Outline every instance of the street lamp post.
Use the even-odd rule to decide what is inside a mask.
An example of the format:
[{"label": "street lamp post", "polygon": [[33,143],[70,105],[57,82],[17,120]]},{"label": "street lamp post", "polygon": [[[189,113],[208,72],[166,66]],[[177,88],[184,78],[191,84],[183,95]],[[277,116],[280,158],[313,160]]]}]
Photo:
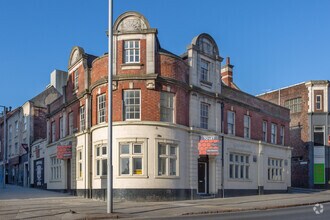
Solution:
[{"label": "street lamp post", "polygon": [[112,213],[113,211],[113,179],[112,158],[112,60],[113,56],[112,52],[113,36],[113,4],[113,0],[109,0],[109,8],[108,39],[108,143],[107,174],[107,213]]}]

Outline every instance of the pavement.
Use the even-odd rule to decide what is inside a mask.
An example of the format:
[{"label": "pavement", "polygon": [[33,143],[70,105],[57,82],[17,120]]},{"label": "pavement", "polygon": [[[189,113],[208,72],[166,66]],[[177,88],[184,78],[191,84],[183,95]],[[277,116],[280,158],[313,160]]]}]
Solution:
[{"label": "pavement", "polygon": [[19,186],[9,185],[4,188],[0,187],[0,219],[99,219],[111,219],[115,218],[138,219],[157,219],[166,217],[168,218],[182,216],[200,215],[222,213],[257,210],[264,210],[288,207],[311,205],[330,202],[330,190],[323,191],[305,190],[295,190],[291,193],[224,198],[218,198],[194,200],[155,202],[137,202],[114,200],[114,213],[110,214],[106,214],[106,202],[72,196],[68,194],[30,188],[24,188]]}]

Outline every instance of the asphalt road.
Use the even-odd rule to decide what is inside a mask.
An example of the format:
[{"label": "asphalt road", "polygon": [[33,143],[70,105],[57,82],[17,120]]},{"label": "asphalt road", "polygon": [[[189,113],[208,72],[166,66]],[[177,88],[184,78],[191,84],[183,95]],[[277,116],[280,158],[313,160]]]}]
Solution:
[{"label": "asphalt road", "polygon": [[[162,218],[162,220],[169,219],[178,219],[185,220],[196,219],[225,220],[266,220],[330,220],[330,203],[325,203],[327,204],[323,204],[323,213],[318,214],[317,215],[313,209],[314,206],[302,206],[289,208],[277,209],[261,211],[240,212],[232,213],[216,214],[210,215],[193,215],[180,217],[170,218]],[[321,209],[319,208],[316,210],[318,211]]]}]

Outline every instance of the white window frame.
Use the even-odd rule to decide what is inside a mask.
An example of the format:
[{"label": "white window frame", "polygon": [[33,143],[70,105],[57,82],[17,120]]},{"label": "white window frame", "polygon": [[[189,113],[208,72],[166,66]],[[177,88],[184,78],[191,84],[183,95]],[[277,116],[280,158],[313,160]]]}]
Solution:
[{"label": "white window frame", "polygon": [[[124,120],[128,121],[131,120],[141,120],[141,90],[124,90],[123,93],[123,112]],[[131,108],[135,109],[133,111],[129,111],[127,110]],[[133,96],[129,96],[129,93],[133,93]],[[128,101],[132,102],[134,103],[128,103]],[[135,102],[138,100],[138,103]],[[136,116],[138,115],[139,117]],[[137,95],[138,93],[138,97]]]},{"label": "white window frame", "polygon": [[[322,95],[316,95],[315,104],[316,102],[316,110],[322,110]],[[319,101],[318,99],[319,97]]]},{"label": "white window frame", "polygon": [[79,74],[78,70],[75,70],[74,73],[74,84],[73,88],[74,90],[78,89],[79,83]]},{"label": "white window frame", "polygon": [[277,144],[277,125],[273,123],[271,123],[271,143],[273,144]]},{"label": "white window frame", "polygon": [[126,40],[128,41],[124,41],[124,61],[126,64],[133,63],[140,63],[140,57],[141,59],[140,52],[140,41],[138,40]]},{"label": "white window frame", "polygon": [[82,179],[83,177],[83,153],[82,148],[81,148],[77,150],[76,156],[77,166],[76,165],[77,169],[77,179]]},{"label": "white window frame", "polygon": [[200,127],[204,129],[208,129],[209,113],[210,105],[208,103],[202,102],[200,104]]},{"label": "white window frame", "polygon": [[84,131],[85,129],[85,106],[83,106],[85,105],[81,106],[79,110],[80,116],[79,115],[80,121],[80,131]]},{"label": "white window frame", "polygon": [[244,115],[244,138],[250,139],[251,137],[251,117],[248,115]]},{"label": "white window frame", "polygon": [[268,181],[277,181],[279,182],[284,180],[283,171],[283,159],[273,158],[268,158]]},{"label": "white window frame", "polygon": [[97,122],[98,124],[103,123],[107,122],[106,121],[105,116],[106,118],[106,94],[104,93],[98,96],[97,97]]},{"label": "white window frame", "polygon": [[61,160],[56,157],[57,156],[54,156],[50,157],[50,179],[53,180],[60,180],[62,177],[62,168],[61,164],[62,164]]},{"label": "white window frame", "polygon": [[205,81],[209,82],[210,78],[210,62],[204,59],[201,59],[200,64],[200,79],[201,81]]},{"label": "white window frame", "polygon": [[[125,177],[129,177],[146,176],[147,174],[146,148],[145,143],[144,141],[136,140],[134,141],[123,141],[119,142],[118,147],[119,145],[119,176]],[[140,160],[139,169],[136,168],[136,166],[135,162],[137,161]],[[126,163],[126,167],[122,166],[125,161]]]},{"label": "white window frame", "polygon": [[[156,155],[157,161],[155,165],[156,165],[157,176],[160,177],[170,177],[168,178],[174,177],[178,177],[179,175],[179,144],[171,141],[161,141],[161,140],[157,142],[156,151]],[[160,152],[160,146],[166,147],[165,148],[165,152]],[[174,152],[173,154],[173,150],[174,148]],[[174,171],[173,173],[173,169],[175,169]],[[163,163],[161,162],[164,161]]]},{"label": "white window frame", "polygon": [[96,177],[107,176],[107,144],[97,144],[99,145],[95,145],[95,153],[94,151],[95,159],[95,175]]},{"label": "white window frame", "polygon": [[268,125],[267,121],[263,121],[262,124],[262,130],[263,128],[262,133],[262,141],[267,142],[267,132],[268,128],[267,125]]},{"label": "white window frame", "polygon": [[250,171],[250,156],[251,155],[232,152],[230,152],[228,160],[229,160],[228,175],[229,179],[236,180],[249,180],[251,172]]},{"label": "white window frame", "polygon": [[174,121],[174,95],[173,93],[165,92],[161,92],[160,97],[160,115],[161,121],[165,122],[169,122],[173,123]]},{"label": "white window frame", "polygon": [[[227,111],[227,131],[228,135],[235,135],[235,112],[231,111]],[[229,119],[231,119],[230,116],[232,116],[232,120]]]}]

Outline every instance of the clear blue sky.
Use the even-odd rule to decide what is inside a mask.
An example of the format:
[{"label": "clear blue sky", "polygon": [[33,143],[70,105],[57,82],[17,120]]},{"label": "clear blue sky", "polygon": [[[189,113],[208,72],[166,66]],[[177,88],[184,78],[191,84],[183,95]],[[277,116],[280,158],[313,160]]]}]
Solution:
[{"label": "clear blue sky", "polygon": [[[114,19],[126,11],[137,11],[141,13],[148,19],[151,26],[158,29],[158,36],[162,47],[178,55],[182,54],[195,35],[205,32],[209,33],[217,43],[222,57],[230,56],[234,69],[234,80],[241,89],[254,95],[273,89],[312,79],[330,79],[330,0],[168,0],[114,0]],[[83,47],[88,54],[101,55],[107,51],[107,41],[106,34],[108,18],[108,0],[0,0],[0,105],[17,107],[41,92],[49,83],[51,71],[55,69],[67,70],[69,54],[73,46],[77,45]]]}]

